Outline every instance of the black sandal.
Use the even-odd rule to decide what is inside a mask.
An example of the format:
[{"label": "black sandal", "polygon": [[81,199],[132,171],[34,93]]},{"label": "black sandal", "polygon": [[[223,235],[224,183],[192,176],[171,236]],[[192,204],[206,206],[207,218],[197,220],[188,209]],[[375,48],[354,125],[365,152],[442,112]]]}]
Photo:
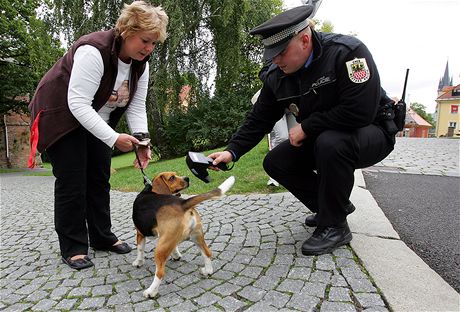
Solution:
[{"label": "black sandal", "polygon": [[129,253],[132,249],[126,242],[122,242],[122,243],[115,245],[105,247],[101,248],[95,248],[93,249],[104,251],[109,251],[114,252],[118,254],[124,254]]},{"label": "black sandal", "polygon": [[83,258],[72,260],[71,261],[71,257],[67,257],[67,258],[62,257],[62,259],[63,263],[67,264],[70,268],[74,269],[79,270],[94,266],[94,264],[87,255]]}]

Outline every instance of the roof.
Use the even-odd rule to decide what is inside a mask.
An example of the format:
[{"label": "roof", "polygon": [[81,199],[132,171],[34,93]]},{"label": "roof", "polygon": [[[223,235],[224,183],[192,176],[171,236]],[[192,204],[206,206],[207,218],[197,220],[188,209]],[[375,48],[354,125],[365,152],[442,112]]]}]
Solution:
[{"label": "roof", "polygon": [[413,109],[409,108],[406,115],[406,119],[405,121],[406,125],[411,125],[427,127],[431,127],[433,126],[429,123],[414,111]]},{"label": "roof", "polygon": [[439,100],[445,100],[460,99],[460,84],[456,85],[457,86],[444,87],[442,91],[445,92],[436,99]]}]

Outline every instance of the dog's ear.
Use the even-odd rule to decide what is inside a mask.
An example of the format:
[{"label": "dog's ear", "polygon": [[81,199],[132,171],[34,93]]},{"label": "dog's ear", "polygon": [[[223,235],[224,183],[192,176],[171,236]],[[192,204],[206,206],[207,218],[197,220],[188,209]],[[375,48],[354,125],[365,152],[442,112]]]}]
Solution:
[{"label": "dog's ear", "polygon": [[166,195],[172,194],[172,193],[165,180],[164,181],[165,177],[162,175],[158,175],[154,180],[152,186],[152,192],[159,194],[168,194]]}]

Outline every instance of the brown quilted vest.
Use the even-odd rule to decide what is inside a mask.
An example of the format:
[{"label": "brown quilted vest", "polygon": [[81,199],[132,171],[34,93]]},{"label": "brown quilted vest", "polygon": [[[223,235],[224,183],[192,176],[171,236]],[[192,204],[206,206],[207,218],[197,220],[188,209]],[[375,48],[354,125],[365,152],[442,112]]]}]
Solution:
[{"label": "brown quilted vest", "polygon": [[[118,54],[120,47],[120,41],[115,39],[115,30],[111,30],[96,32],[83,36],[76,41],[65,55],[54,64],[52,68],[48,71],[39,83],[34,96],[29,106],[32,121],[31,132],[31,145],[34,140],[38,140],[37,151],[42,152],[67,133],[79,127],[81,125],[70,112],[67,101],[68,87],[75,52],[80,45],[92,45],[100,51],[104,64],[104,72],[98,89],[91,106],[97,111],[108,101],[115,83],[118,69]],[[110,116],[109,125],[114,128],[129,105],[136,91],[138,81],[145,69],[145,64],[150,57],[146,57],[143,61],[132,60],[130,80],[130,95],[128,104],[124,107],[115,109]]]}]

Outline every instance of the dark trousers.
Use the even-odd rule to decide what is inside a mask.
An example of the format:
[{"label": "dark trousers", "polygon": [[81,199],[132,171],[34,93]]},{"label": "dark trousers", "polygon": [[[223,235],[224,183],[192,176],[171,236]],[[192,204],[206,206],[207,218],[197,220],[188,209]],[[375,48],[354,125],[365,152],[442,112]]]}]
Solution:
[{"label": "dark trousers", "polygon": [[55,228],[58,235],[62,257],[66,257],[88,253],[88,238],[92,247],[101,248],[112,245],[117,241],[117,237],[111,232],[110,201],[110,182],[111,148],[81,127],[61,138],[47,150],[53,169],[53,173],[56,178],[54,196],[55,200],[54,209]]},{"label": "dark trousers", "polygon": [[318,226],[337,225],[345,221],[347,213],[344,208],[350,203],[349,199],[354,183],[354,170],[370,166],[382,160],[393,150],[394,142],[384,134],[383,130],[373,124],[353,131],[343,132],[332,130],[323,131],[316,139],[308,139],[299,147],[292,146],[288,140],[278,145],[266,155],[263,166],[266,172],[288,190],[313,212],[317,213]]}]

